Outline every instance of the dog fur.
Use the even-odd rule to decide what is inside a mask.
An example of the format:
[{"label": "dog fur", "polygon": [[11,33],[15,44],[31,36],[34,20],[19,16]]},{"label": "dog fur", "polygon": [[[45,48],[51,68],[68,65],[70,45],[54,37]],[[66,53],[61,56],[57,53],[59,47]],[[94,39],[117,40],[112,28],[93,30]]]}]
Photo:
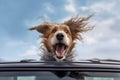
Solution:
[{"label": "dog fur", "polygon": [[[85,32],[92,29],[92,27],[88,26],[88,20],[94,15],[91,15],[87,17],[81,17],[77,16],[73,17],[72,18],[68,20],[63,23],[57,24],[59,23],[45,22],[37,26],[30,28],[30,30],[36,30],[43,35],[40,37],[42,38],[42,42],[44,47],[43,52],[43,56],[41,56],[41,60],[46,61],[59,61],[57,62],[64,61],[74,61],[74,48],[76,43],[75,42],[78,38],[78,40],[82,40],[82,36],[81,33]],[[61,39],[60,35],[59,36],[59,38],[55,36],[58,36],[58,34],[62,34],[63,37],[62,40],[58,40]]]},{"label": "dog fur", "polygon": [[[44,22],[44,23],[34,27],[30,28],[30,30],[36,30],[43,35],[41,36],[42,40],[42,41],[44,48],[42,48],[43,52],[43,56],[42,54],[41,59],[43,61],[56,61],[60,62],[65,61],[69,62],[74,61],[74,49],[76,42],[77,39],[81,41],[82,40],[82,36],[81,33],[85,32],[92,29],[92,27],[87,25],[88,24],[88,20],[94,15],[91,15],[87,17],[81,17],[77,16],[73,17],[70,19],[61,24],[49,22]],[[72,72],[70,71],[53,71],[55,72],[51,72],[53,73],[57,76],[61,78],[61,77],[68,76],[76,79],[83,80],[83,77],[81,73],[73,71]],[[59,33],[60,34],[62,34],[62,38],[59,34],[59,37],[57,37]],[[62,49],[61,47],[62,45]]]}]

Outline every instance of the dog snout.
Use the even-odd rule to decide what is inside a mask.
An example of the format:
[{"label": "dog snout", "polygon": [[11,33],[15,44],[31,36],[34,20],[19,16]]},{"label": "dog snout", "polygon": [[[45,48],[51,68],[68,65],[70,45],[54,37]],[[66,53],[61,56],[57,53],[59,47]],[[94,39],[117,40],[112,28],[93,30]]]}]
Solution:
[{"label": "dog snout", "polygon": [[64,36],[62,33],[58,33],[56,36],[56,37],[59,41],[63,40]]}]

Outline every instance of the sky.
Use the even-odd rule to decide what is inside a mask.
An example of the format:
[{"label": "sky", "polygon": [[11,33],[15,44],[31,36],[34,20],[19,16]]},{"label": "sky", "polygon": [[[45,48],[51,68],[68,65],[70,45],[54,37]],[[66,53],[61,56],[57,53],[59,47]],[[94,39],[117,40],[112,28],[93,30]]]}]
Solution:
[{"label": "sky", "polygon": [[61,23],[69,19],[73,16],[78,15],[82,17],[83,16],[87,16],[93,14],[94,14],[94,17],[89,21],[89,25],[95,25],[94,29],[88,32],[82,34],[83,40],[81,41],[77,41],[77,44],[75,48],[76,52],[76,59],[80,60],[81,59],[91,59],[95,58],[104,59],[120,59],[120,8],[120,4],[119,6],[120,0],[0,0],[0,60],[7,61],[19,61],[25,59],[34,59],[39,60],[41,54],[40,49],[41,42],[40,44],[41,39],[36,31],[29,31],[28,29],[33,26],[39,25],[45,21],[49,21],[59,23]]}]

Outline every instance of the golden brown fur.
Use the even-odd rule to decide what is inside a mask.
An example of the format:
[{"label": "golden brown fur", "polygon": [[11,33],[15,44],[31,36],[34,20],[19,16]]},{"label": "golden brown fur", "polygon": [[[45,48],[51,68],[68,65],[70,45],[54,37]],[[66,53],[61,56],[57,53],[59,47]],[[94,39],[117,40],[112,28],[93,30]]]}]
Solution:
[{"label": "golden brown fur", "polygon": [[81,32],[82,33],[92,29],[92,27],[87,26],[88,22],[88,20],[93,16],[91,15],[87,17],[78,17],[80,16],[73,17],[70,19],[64,22],[65,23],[58,24],[50,22],[44,22],[43,24],[30,28],[30,30],[36,30],[41,33],[43,34],[41,38],[43,38],[43,41],[42,42],[47,50],[51,55],[52,52],[54,47],[50,44],[50,39],[54,36],[55,32],[61,30],[65,32],[70,40],[70,43],[68,47],[68,51],[67,53],[68,55],[71,51],[72,53],[72,51],[75,46],[75,40],[77,39],[81,40],[82,38]]}]

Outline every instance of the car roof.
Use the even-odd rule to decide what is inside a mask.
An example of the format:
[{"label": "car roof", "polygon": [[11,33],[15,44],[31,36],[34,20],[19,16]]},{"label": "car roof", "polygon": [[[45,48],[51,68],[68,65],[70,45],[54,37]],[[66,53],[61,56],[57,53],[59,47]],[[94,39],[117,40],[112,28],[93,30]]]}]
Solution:
[{"label": "car roof", "polygon": [[110,72],[114,71],[115,72],[120,72],[120,62],[118,61],[119,62],[115,61],[109,61],[111,60],[107,61],[103,60],[104,61],[100,60],[102,61],[98,60],[84,60],[77,62],[54,62],[50,61],[52,62],[48,62],[32,61],[24,61],[26,60],[19,62],[1,62],[0,65],[0,71],[56,71],[54,70],[59,71],[95,71]]}]

